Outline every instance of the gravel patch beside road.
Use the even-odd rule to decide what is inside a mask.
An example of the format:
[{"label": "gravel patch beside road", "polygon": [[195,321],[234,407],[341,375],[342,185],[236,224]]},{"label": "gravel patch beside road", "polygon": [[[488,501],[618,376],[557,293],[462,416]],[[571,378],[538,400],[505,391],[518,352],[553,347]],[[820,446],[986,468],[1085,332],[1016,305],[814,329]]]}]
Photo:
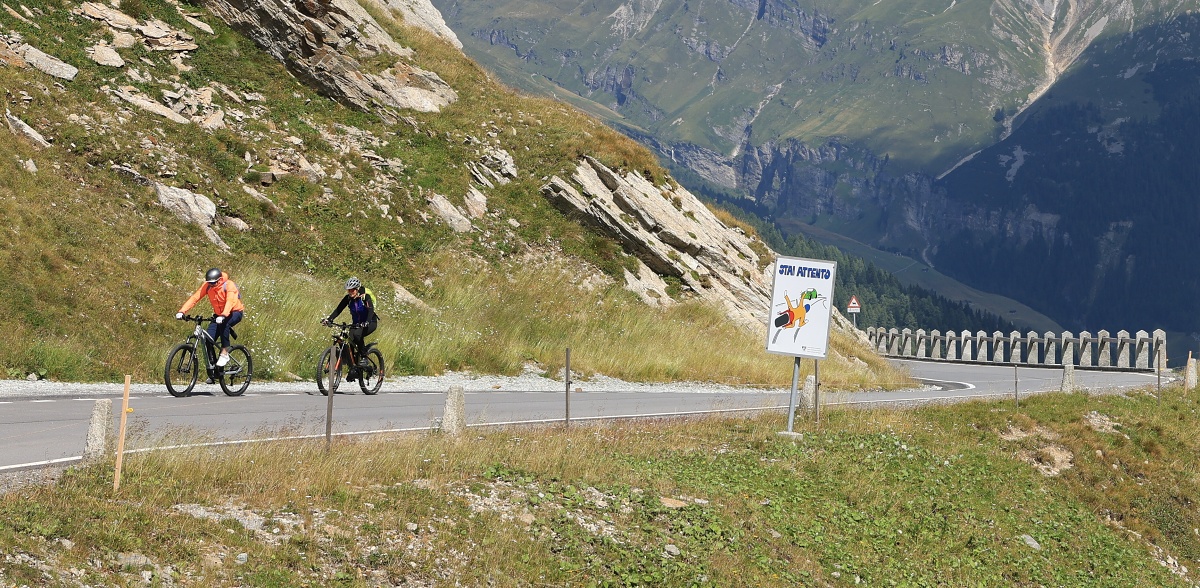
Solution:
[{"label": "gravel patch beside road", "polygon": [[[530,370],[516,376],[482,375],[465,372],[451,372],[436,376],[414,376],[390,377],[385,380],[381,392],[444,392],[455,386],[461,386],[467,393],[490,390],[564,392],[567,386],[563,380],[548,378]],[[739,392],[788,391],[787,388],[736,386],[707,382],[679,382],[657,383],[631,382],[604,376],[595,376],[588,379],[573,379],[571,388],[589,392],[622,392],[645,391],[668,392]],[[0,398],[59,397],[95,396],[100,397],[122,397],[124,388],[124,383],[91,383],[13,380],[0,380]],[[318,393],[315,381],[295,382],[252,382],[246,393]],[[131,395],[158,395],[167,394],[165,386],[159,383],[131,383]],[[220,392],[216,385],[206,385],[200,382],[196,389]]]}]

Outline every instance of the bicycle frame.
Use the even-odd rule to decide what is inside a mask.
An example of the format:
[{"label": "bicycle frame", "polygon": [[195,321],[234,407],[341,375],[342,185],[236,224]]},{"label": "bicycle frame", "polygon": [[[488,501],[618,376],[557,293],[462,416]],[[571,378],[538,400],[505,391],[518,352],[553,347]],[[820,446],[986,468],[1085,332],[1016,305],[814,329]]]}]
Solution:
[{"label": "bicycle frame", "polygon": [[349,334],[350,324],[342,323],[333,323],[338,329],[333,336],[333,341],[332,346],[337,349],[337,359],[333,365],[333,369],[339,369],[345,364],[352,366],[356,366],[356,358],[354,357],[353,348],[349,341]]},{"label": "bicycle frame", "polygon": [[[182,319],[194,322],[193,331],[168,354],[168,360],[164,372],[164,380],[170,393],[178,397],[187,396],[192,390],[202,366],[210,384],[218,380],[222,390],[229,396],[240,396],[251,383],[253,370],[253,361],[249,350],[242,345],[229,346],[229,365],[219,366],[217,353],[224,350],[217,339],[204,328],[205,322],[212,326],[216,317],[186,316]],[[230,335],[236,339],[236,334],[230,329]]]},{"label": "bicycle frame", "polygon": [[317,371],[317,389],[323,393],[336,392],[342,379],[342,371],[346,370],[346,378],[351,381],[356,380],[363,393],[370,395],[378,393],[385,372],[384,361],[374,342],[366,343],[361,351],[356,350],[350,335],[354,326],[350,323],[337,323],[322,321],[324,325],[333,328],[332,341],[320,356]]},{"label": "bicycle frame", "polygon": [[[214,371],[217,365],[217,341],[209,334],[209,330],[204,328],[203,323],[196,322],[196,328],[192,329],[192,334],[187,336],[184,341],[193,347],[199,349],[203,343],[204,349],[204,372],[211,377],[215,376]],[[195,352],[192,356],[194,362],[200,354]]]}]

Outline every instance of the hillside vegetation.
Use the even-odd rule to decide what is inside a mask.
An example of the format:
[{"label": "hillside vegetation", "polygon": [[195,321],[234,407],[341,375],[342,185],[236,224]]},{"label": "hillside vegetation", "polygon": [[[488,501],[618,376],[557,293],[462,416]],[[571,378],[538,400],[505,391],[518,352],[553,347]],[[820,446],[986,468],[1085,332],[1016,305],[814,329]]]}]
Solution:
[{"label": "hillside vegetation", "polygon": [[[0,250],[0,298],[0,375],[75,380],[158,379],[166,351],[188,331],[171,317],[209,266],[220,266],[240,284],[248,311],[237,331],[255,353],[256,378],[309,378],[327,334],[316,322],[332,310],[349,275],[358,275],[381,298],[380,342],[393,374],[436,373],[448,369],[516,373],[528,362],[555,372],[566,347],[573,347],[573,369],[635,379],[686,379],[787,383],[788,359],[766,355],[759,336],[734,326],[717,310],[686,300],[664,312],[646,307],[623,289],[620,276],[631,259],[612,241],[566,218],[537,195],[546,176],[568,174],[585,153],[612,167],[667,181],[651,154],[633,142],[558,102],[518,94],[501,86],[453,47],[426,32],[379,15],[394,39],[416,50],[415,64],[437,73],[458,91],[459,100],[439,113],[408,113],[394,123],[344,107],[300,83],[254,45],[196,7],[143,0],[122,3],[128,15],[192,32],[199,48],[180,58],[139,44],[121,50],[126,67],[102,67],[88,58],[88,49],[114,35],[104,24],[80,14],[74,2],[25,3],[27,16],[0,12],[0,33],[11,47],[30,42],[80,69],[72,81],[56,79],[30,68],[0,65],[6,111],[46,137],[52,145],[43,149],[13,133],[0,132]],[[518,177],[487,192],[487,211],[468,233],[456,233],[434,215],[425,199],[435,193],[462,207],[473,176],[468,168],[487,147],[501,148],[513,157]],[[218,206],[216,230],[228,251],[160,205],[153,183],[204,194]],[[878,358],[835,336],[838,356],[825,372],[831,385],[868,386],[872,380],[899,381]],[[211,104],[225,111],[224,129],[177,123],[131,106],[113,95],[118,88],[172,104]],[[185,20],[184,11],[209,23],[215,34],[204,33]],[[870,363],[836,375],[851,355]]]},{"label": "hillside vegetation", "polygon": [[113,492],[111,463],[71,469],[54,484],[26,488],[0,496],[0,585],[348,586],[1094,586],[1149,587],[1192,586],[1200,555],[1200,519],[1195,506],[1200,449],[1193,425],[1200,396],[1174,387],[1159,404],[1151,395],[1045,395],[1012,402],[978,402],[905,411],[826,410],[819,426],[797,418],[797,439],[778,436],[785,419],[779,413],[748,419],[621,423],[586,427],[473,430],[469,441],[421,434],[337,441],[327,454],[323,440],[159,451],[126,456],[120,492]]}]

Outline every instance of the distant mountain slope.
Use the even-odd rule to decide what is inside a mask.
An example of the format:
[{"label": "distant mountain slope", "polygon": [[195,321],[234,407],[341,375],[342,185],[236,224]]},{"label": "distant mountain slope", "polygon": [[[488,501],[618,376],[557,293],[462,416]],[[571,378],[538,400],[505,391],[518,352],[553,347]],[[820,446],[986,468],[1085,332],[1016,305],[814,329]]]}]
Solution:
[{"label": "distant mountain slope", "polygon": [[[1200,215],[1200,200],[1195,196],[1200,174],[1200,65],[1194,58],[1170,59],[1143,53],[1153,39],[1171,39],[1194,44],[1186,35],[1200,28],[1194,16],[1172,24],[1130,36],[1123,44],[1100,48],[1088,55],[1088,65],[1062,79],[1031,110],[1021,126],[1007,139],[983,151],[935,184],[933,189],[960,203],[970,219],[995,218],[1003,222],[965,222],[948,218],[940,231],[933,223],[929,233],[942,233],[934,258],[939,267],[990,290],[1035,299],[1039,308],[1074,325],[1104,325],[1130,329],[1157,326],[1183,331],[1200,331],[1200,305],[1194,297],[1200,285],[1200,271],[1191,261],[1200,256],[1200,242],[1193,237]],[[1116,54],[1132,58],[1118,61]]]},{"label": "distant mountain slope", "polygon": [[[565,7],[520,0],[434,0],[469,51],[497,67],[510,83],[573,92],[614,112],[610,122],[702,180],[753,201],[752,207],[782,228],[810,225],[919,260],[973,286],[1015,298],[1071,329],[1139,329],[1200,330],[1200,306],[1185,299],[1192,279],[1187,225],[1193,217],[1190,160],[1197,80],[1194,68],[1200,31],[1196,0],[1043,2],[848,2],[785,1],[741,2],[593,2]],[[1144,300],[1133,312],[1111,302],[1125,295]]]},{"label": "distant mountain slope", "polygon": [[580,4],[513,0],[434,0],[469,52],[504,71],[510,81],[529,87],[521,78],[540,75],[558,87],[594,101],[620,115],[619,123],[637,127],[668,147],[706,149],[731,160],[730,169],[736,174],[739,157],[767,143],[794,139],[815,147],[834,139],[889,159],[899,173],[916,170],[939,173],[969,152],[987,145],[1005,131],[1005,120],[1036,98],[1096,40],[1122,35],[1175,15],[1193,3],[1180,0],[1150,4],[1110,0],[1071,2],[958,2],[951,0],[848,1],[786,0],[699,2],[651,0],[602,0]]}]

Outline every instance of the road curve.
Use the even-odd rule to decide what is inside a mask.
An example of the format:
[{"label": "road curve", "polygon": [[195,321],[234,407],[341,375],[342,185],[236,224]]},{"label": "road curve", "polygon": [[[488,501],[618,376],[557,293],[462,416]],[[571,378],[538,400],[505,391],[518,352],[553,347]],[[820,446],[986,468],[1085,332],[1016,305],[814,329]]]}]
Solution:
[{"label": "road curve", "polygon": [[[324,435],[327,397],[315,395],[315,385],[304,383],[256,383],[244,397],[229,398],[215,386],[199,386],[196,395],[180,399],[167,395],[160,385],[135,385],[131,397],[126,450],[132,451],[196,441],[221,442]],[[38,383],[16,388],[6,383],[0,390],[0,472],[80,461],[96,399],[112,400],[114,432],[118,425],[123,386],[109,384],[62,384]],[[732,411],[786,410],[790,398],[788,389],[758,389],[698,384],[638,384],[609,381],[603,387],[597,382],[576,382],[581,391],[570,393],[571,421],[680,415]],[[821,394],[822,405],[898,406],[979,398],[1014,396],[1014,384],[1019,396],[1060,389],[1063,370],[937,362],[896,361],[925,385],[919,389]],[[333,432],[337,435],[392,431],[429,430],[443,413],[447,387],[436,378],[412,378],[389,383],[376,397],[353,393],[335,395]],[[551,380],[527,380],[478,378],[464,383],[468,426],[564,422],[567,405],[564,383]],[[1153,387],[1159,382],[1153,373],[1075,371],[1078,386],[1094,390]],[[508,389],[513,382],[527,384],[526,389]]]}]

